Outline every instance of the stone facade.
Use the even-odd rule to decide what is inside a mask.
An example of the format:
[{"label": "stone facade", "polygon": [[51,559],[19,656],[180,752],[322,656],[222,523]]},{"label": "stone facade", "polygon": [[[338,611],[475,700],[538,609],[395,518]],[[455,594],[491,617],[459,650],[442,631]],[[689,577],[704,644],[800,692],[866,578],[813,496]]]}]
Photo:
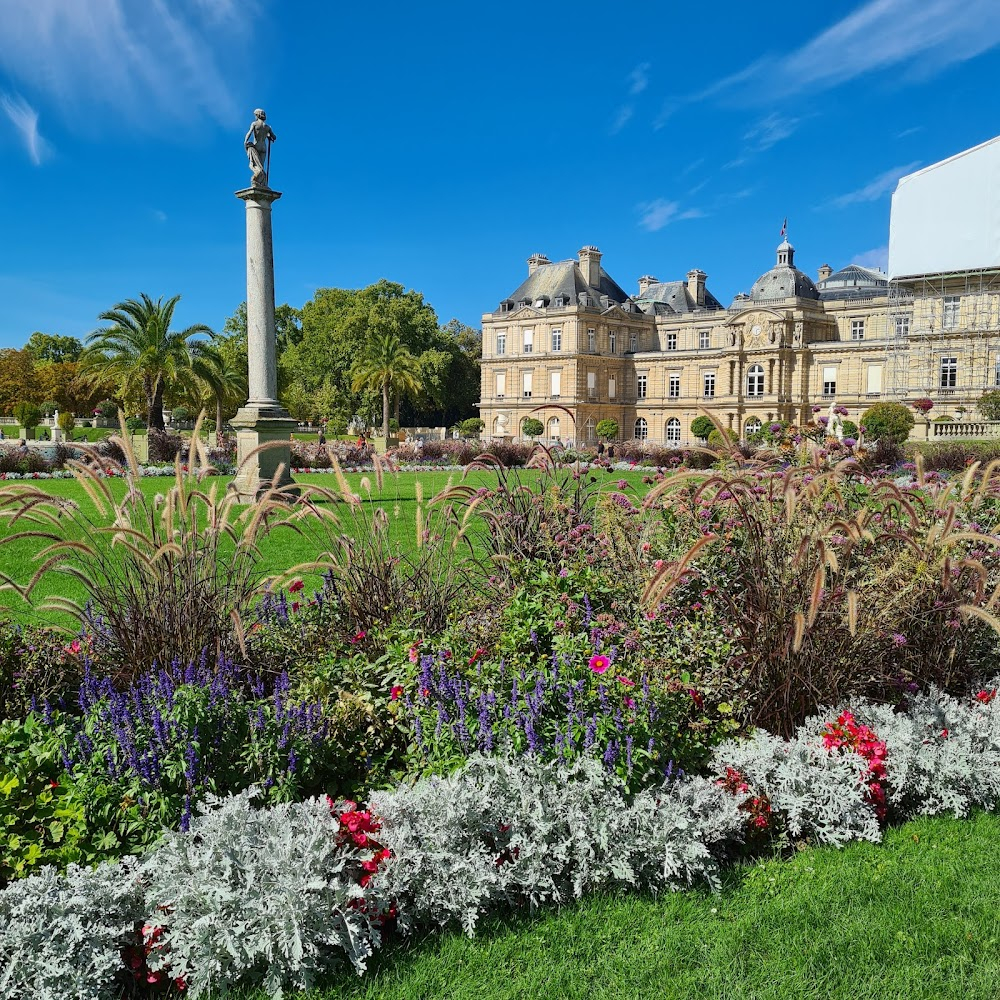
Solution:
[{"label": "stone facade", "polygon": [[597,422],[608,416],[617,420],[621,437],[684,445],[697,443],[689,429],[696,416],[707,411],[741,436],[773,420],[807,421],[813,405],[843,404],[854,422],[870,404],[883,398],[910,402],[923,395],[936,401],[932,416],[972,414],[977,397],[1000,380],[1000,289],[981,276],[978,294],[968,276],[889,287],[885,274],[853,265],[836,272],[824,264],[815,282],[794,266],[794,249],[786,240],[777,250],[777,263],[726,309],[707,289],[705,272],[692,269],[684,280],[663,282],[644,275],[634,296],[626,294],[602,267],[599,250],[586,246],[575,259],[553,263],[539,253],[528,259],[528,278],[493,312],[484,315],[481,412],[487,437],[519,437],[526,416],[542,420],[545,441],[595,442]]}]

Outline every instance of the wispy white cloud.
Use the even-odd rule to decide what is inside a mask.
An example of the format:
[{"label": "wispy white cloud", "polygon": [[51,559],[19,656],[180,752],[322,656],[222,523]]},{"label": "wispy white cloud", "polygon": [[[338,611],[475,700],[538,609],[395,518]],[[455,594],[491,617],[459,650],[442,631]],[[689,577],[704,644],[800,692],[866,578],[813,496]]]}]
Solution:
[{"label": "wispy white cloud", "polygon": [[832,199],[829,204],[836,208],[843,208],[853,204],[871,202],[875,201],[894,189],[899,178],[917,169],[921,165],[918,160],[905,165],[894,167],[880,174],[861,187],[855,190]]},{"label": "wispy white cloud", "polygon": [[634,112],[633,105],[627,104],[619,108],[610,130],[612,134],[618,133],[632,119]]},{"label": "wispy white cloud", "polygon": [[820,92],[876,72],[895,70],[899,80],[925,79],[954,64],[967,61],[1000,45],[1000,4],[993,0],[964,0],[959,6],[952,0],[869,0],[787,55],[762,58],[692,94],[667,99],[653,127],[660,128],[680,107],[709,100],[744,106],[759,105],[809,92]]},{"label": "wispy white cloud", "polygon": [[754,152],[762,152],[768,150],[781,141],[791,136],[800,122],[799,118],[782,115],[776,112],[772,112],[758,122],[745,132],[744,139],[748,144],[748,148]]},{"label": "wispy white cloud", "polygon": [[888,246],[882,246],[857,254],[851,261],[851,263],[870,268],[879,269],[883,271],[888,271],[888,257],[889,255]]},{"label": "wispy white cloud", "polygon": [[4,93],[0,93],[0,107],[21,137],[31,160],[37,167],[51,153],[51,146],[40,134],[38,124],[40,114],[19,94]]},{"label": "wispy white cloud", "polygon": [[921,132],[924,131],[924,126],[915,126],[902,130],[895,135],[895,139],[902,139]]},{"label": "wispy white cloud", "polygon": [[159,209],[155,209],[152,213],[153,217],[156,221],[160,223],[164,223],[167,221],[168,217],[167,213]]},{"label": "wispy white cloud", "polygon": [[631,72],[628,77],[629,87],[629,92],[632,96],[636,96],[648,88],[649,78],[650,63],[645,62],[636,66]]},{"label": "wispy white cloud", "polygon": [[681,209],[679,202],[660,198],[650,201],[641,203],[636,207],[640,217],[638,225],[649,232],[659,231],[672,222],[700,218],[706,213],[697,208]]},{"label": "wispy white cloud", "polygon": [[3,45],[0,49],[0,69],[23,91],[58,108],[74,123],[90,125],[103,110],[134,124],[144,123],[151,129],[162,129],[161,116],[170,112],[173,122],[208,117],[229,124],[237,117],[237,107],[228,82],[227,63],[237,64],[259,5],[256,0],[160,0],[3,0]]}]

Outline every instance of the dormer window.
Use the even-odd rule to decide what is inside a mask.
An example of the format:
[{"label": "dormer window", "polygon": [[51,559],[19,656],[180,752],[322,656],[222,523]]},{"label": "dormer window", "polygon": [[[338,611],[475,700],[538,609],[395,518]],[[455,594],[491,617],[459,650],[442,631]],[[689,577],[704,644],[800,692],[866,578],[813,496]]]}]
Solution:
[{"label": "dormer window", "polygon": [[569,304],[567,298],[564,296],[557,296],[554,301],[555,308],[564,308]]}]

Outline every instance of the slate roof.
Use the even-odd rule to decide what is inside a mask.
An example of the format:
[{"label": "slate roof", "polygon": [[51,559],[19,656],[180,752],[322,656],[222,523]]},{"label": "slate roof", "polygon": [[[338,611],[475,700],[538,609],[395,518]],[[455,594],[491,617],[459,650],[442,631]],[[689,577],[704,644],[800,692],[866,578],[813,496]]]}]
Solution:
[{"label": "slate roof", "polygon": [[823,300],[845,300],[883,294],[887,292],[888,276],[882,272],[855,264],[851,264],[834,273],[816,285]]},{"label": "slate roof", "polygon": [[778,300],[793,297],[812,299],[820,299],[820,293],[811,278],[799,269],[786,264],[779,264],[760,276],[751,288],[750,297],[753,301]]},{"label": "slate roof", "polygon": [[702,309],[711,311],[722,309],[722,305],[706,287],[705,294],[705,305],[699,308],[688,290],[686,281],[670,281],[651,284],[635,301],[642,309],[648,305],[661,304],[670,307],[666,311],[680,314],[693,312]]},{"label": "slate roof", "polygon": [[601,307],[601,295],[606,295],[610,304],[623,304],[630,298],[601,266],[599,284],[596,288],[588,285],[581,271],[578,260],[571,260],[539,265],[536,270],[503,301],[515,305],[526,300],[531,306],[541,298],[546,306],[553,304],[558,297],[566,298],[566,305],[578,305],[580,293],[588,293],[591,306]]}]

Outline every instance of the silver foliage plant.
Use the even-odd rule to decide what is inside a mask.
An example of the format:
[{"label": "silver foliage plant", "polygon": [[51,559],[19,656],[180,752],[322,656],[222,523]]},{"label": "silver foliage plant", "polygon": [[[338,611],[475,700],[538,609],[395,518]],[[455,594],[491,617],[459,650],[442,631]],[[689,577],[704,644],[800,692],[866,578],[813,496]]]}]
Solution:
[{"label": "silver foliage plant", "polygon": [[31,877],[14,881],[0,893],[0,995],[7,1000],[100,1000],[121,995],[122,948],[136,942],[136,926],[145,914],[143,893],[133,859],[103,864],[92,870],[71,865],[64,876],[49,866]]},{"label": "silver foliage plant", "polygon": [[827,750],[822,743],[823,718],[808,720],[788,741],[762,731],[755,732],[750,738],[724,742],[713,752],[713,767],[721,774],[729,766],[740,772],[755,794],[767,795],[773,811],[781,816],[790,835],[814,840],[819,843],[839,846],[854,840],[880,841],[881,831],[874,810],[866,800],[863,776],[868,764],[856,753]]},{"label": "silver foliage plant", "polygon": [[272,997],[280,997],[285,988],[310,989],[320,976],[341,964],[345,956],[360,974],[382,937],[377,913],[390,905],[375,885],[362,890],[357,879],[362,873],[356,851],[337,844],[339,825],[324,798],[261,809],[252,806],[253,791],[210,801],[205,813],[193,819],[189,833],[168,833],[142,866],[148,907],[161,908],[155,922],[163,926],[169,947],[149,964],[165,966],[172,977],[185,976],[193,1000],[211,990],[223,994],[236,983],[262,985]]},{"label": "silver foliage plant", "polygon": [[[956,699],[939,690],[933,689],[910,697],[905,711],[899,713],[889,706],[867,703],[858,706],[856,714],[859,720],[871,726],[886,744],[888,753],[889,801],[900,815],[929,815],[950,811],[957,817],[966,816],[973,807],[995,809],[1000,803],[1000,697],[985,704]],[[996,690],[1000,684],[999,676],[986,685],[986,690]]]},{"label": "silver foliage plant", "polygon": [[596,761],[584,757],[571,764],[543,763],[527,757],[514,760],[479,756],[454,776],[421,780],[413,786],[372,794],[370,806],[383,820],[382,837],[394,856],[377,880],[412,922],[446,924],[457,921],[471,936],[480,917],[497,908],[526,904],[532,909],[546,902],[558,903],[603,888],[622,885],[677,888],[701,880],[716,881],[716,852],[723,841],[736,836],[742,821],[736,802],[708,780],[697,778],[672,782],[658,790],[642,793],[629,804],[619,782]]}]

